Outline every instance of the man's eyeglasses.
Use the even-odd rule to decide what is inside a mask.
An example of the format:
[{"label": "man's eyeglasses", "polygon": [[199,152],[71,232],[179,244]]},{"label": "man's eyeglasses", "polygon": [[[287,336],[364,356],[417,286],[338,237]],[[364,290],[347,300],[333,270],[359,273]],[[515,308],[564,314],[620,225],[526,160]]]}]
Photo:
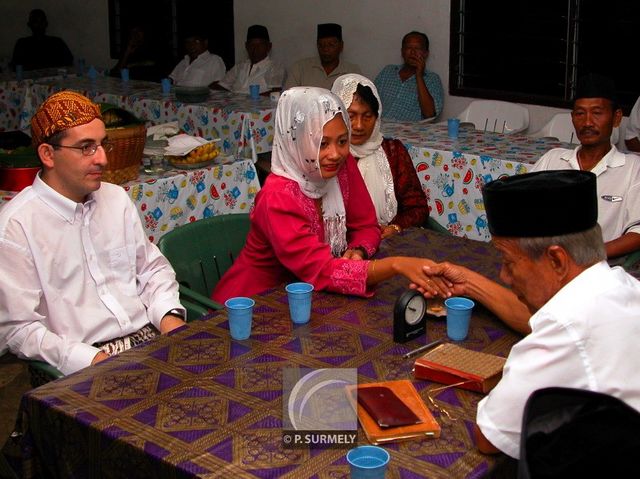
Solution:
[{"label": "man's eyeglasses", "polygon": [[54,147],[75,149],[80,150],[84,156],[91,156],[95,154],[100,145],[106,153],[109,152],[113,149],[113,144],[106,140],[99,144],[89,144],[82,146],[71,146],[56,144],[49,144]]}]

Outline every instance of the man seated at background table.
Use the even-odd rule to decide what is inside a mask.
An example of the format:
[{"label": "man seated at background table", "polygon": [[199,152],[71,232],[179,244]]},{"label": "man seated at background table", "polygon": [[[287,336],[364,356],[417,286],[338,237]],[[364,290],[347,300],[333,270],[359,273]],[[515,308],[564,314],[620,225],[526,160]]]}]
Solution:
[{"label": "man seated at background table", "polygon": [[214,88],[229,90],[238,93],[249,94],[249,86],[256,84],[260,86],[260,94],[265,94],[271,91],[281,91],[285,78],[285,70],[279,63],[272,61],[269,56],[272,46],[267,28],[261,25],[253,25],[248,28],[245,46],[249,58],[235,65]]},{"label": "man seated at background table", "polygon": [[185,312],[178,299],[178,287],[172,267],[156,247],[146,238],[136,209],[124,190],[116,185],[101,182],[102,171],[107,163],[106,152],[110,147],[99,107],[83,96],[69,90],[51,95],[40,107],[31,119],[32,139],[44,167],[32,185],[23,190],[0,210],[0,353],[8,349],[20,357],[45,361],[67,374],[96,363],[161,333],[166,333],[182,325]]},{"label": "man seated at background table", "polygon": [[640,96],[629,114],[629,118],[625,133],[625,144],[628,149],[633,152],[640,152]]},{"label": "man seated at background table", "polygon": [[22,65],[24,70],[31,70],[45,68],[69,66],[73,65],[73,57],[67,45],[62,38],[46,35],[46,30],[48,26],[47,18],[45,12],[40,9],[34,9],[30,12],[27,24],[32,32],[31,36],[18,39],[14,47],[11,64],[14,68],[18,65]]},{"label": "man seated at background table", "polygon": [[184,46],[186,53],[185,57],[178,63],[169,76],[176,85],[183,86],[209,86],[214,84],[223,78],[226,72],[226,68],[222,59],[217,55],[213,54],[208,51],[208,40],[205,33],[194,31],[185,38],[184,42]]},{"label": "man seated at background table", "polygon": [[531,332],[511,349],[501,381],[478,405],[476,435],[478,447],[484,453],[503,452],[515,458],[519,458],[521,425],[525,403],[532,392],[545,387],[559,386],[591,390],[618,397],[640,411],[640,377],[636,372],[636,364],[640,358],[637,345],[640,340],[640,283],[621,268],[608,266],[600,227],[597,223],[596,177],[589,172],[568,170],[539,172],[514,176],[488,183],[482,191],[493,244],[503,255],[501,279],[511,290],[465,268],[447,263],[425,268],[426,273],[443,277],[453,284],[453,294],[469,296],[479,301],[520,330],[525,331],[527,325],[514,317],[523,315],[522,306],[526,306],[532,316],[528,322]]},{"label": "man seated at background table", "polygon": [[343,50],[344,44],[342,37],[342,26],[334,23],[317,24],[317,44],[318,56],[306,58],[295,63],[288,72],[285,89],[295,86],[314,86],[327,89],[331,89],[336,78],[346,73],[360,73],[360,69],[357,65],[341,60],[340,56]]},{"label": "man seated at background table", "polygon": [[640,156],[619,152],[610,139],[613,129],[619,125],[622,118],[622,111],[619,107],[615,88],[612,79],[591,73],[578,81],[571,117],[580,145],[573,150],[557,148],[546,153],[535,164],[531,171],[569,169],[590,171],[597,175],[598,193],[598,221],[602,229],[607,255],[611,258],[627,254],[640,248]]},{"label": "man seated at background table", "polygon": [[388,65],[383,68],[374,81],[382,100],[383,110],[382,119],[405,121],[418,121],[437,117],[443,109],[444,95],[442,86],[439,76],[435,73],[426,69],[426,64],[429,54],[429,40],[426,34],[419,32],[413,31],[403,36],[401,52],[404,64],[400,65]]}]

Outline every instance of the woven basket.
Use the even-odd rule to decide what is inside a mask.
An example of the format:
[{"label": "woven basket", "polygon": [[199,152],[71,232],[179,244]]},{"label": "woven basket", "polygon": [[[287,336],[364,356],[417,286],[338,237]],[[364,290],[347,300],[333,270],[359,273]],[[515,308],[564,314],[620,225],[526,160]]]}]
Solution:
[{"label": "woven basket", "polygon": [[119,184],[134,180],[138,178],[146,137],[146,127],[142,124],[136,124],[125,127],[109,128],[106,129],[109,141],[113,144],[113,149],[107,153],[108,164],[103,171],[103,181]]}]

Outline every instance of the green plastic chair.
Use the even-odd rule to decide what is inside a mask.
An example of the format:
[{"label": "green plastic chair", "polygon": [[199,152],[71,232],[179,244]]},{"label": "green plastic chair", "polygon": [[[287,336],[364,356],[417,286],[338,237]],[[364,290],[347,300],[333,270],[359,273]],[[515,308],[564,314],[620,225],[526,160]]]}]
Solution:
[{"label": "green plastic chair", "polygon": [[244,246],[250,226],[249,214],[232,214],[211,217],[181,226],[161,237],[157,246],[173,266],[180,286],[180,301],[187,310],[187,321],[199,318],[211,310],[222,309],[222,305],[210,299],[210,294],[222,276],[233,263]]},{"label": "green plastic chair", "polygon": [[54,380],[62,377],[65,375],[53,366],[45,362],[36,360],[27,361],[30,382],[31,386],[35,388]]},{"label": "green plastic chair", "polygon": [[430,216],[429,216],[425,224],[425,228],[440,233],[451,236],[451,234],[446,228],[441,225],[434,219]]}]

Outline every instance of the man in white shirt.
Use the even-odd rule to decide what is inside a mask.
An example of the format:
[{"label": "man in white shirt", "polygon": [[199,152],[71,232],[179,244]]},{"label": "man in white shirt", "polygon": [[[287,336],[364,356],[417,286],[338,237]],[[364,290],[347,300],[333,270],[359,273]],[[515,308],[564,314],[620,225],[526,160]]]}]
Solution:
[{"label": "man in white shirt", "polygon": [[198,33],[194,33],[186,38],[184,42],[185,50],[187,54],[176,66],[169,76],[175,85],[182,86],[209,86],[217,82],[223,78],[226,72],[226,68],[222,59],[218,56],[208,51],[208,39],[204,34]]},{"label": "man in white shirt", "polygon": [[532,171],[567,169],[590,171],[596,174],[598,187],[598,221],[602,229],[608,258],[625,255],[634,251],[640,249],[640,157],[633,154],[623,154],[610,141],[612,130],[619,125],[622,118],[622,112],[617,103],[615,88],[611,79],[599,75],[591,74],[580,79],[577,89],[572,112],[572,121],[581,145],[573,150],[567,149],[554,149],[543,155],[533,167]]},{"label": "man in white shirt", "polygon": [[[445,263],[428,268],[426,272],[446,278],[452,285],[452,294],[469,296],[479,301],[502,318],[511,318],[508,324],[523,332],[531,332],[513,347],[507,360],[501,381],[478,405],[476,436],[478,448],[485,453],[503,452],[514,458],[520,457],[520,438],[524,406],[532,391],[548,387],[558,386],[595,391],[616,397],[640,411],[640,377],[636,371],[640,355],[637,345],[640,340],[640,283],[620,267],[610,267],[607,263],[602,235],[597,220],[596,178],[593,173],[579,170],[560,170],[518,175],[488,183],[482,191],[493,245],[502,253],[503,261],[500,277],[509,289],[463,267]],[[527,322],[513,320],[514,316],[522,315],[523,305],[531,316]]]},{"label": "man in white shirt", "polygon": [[249,85],[259,85],[260,94],[266,94],[272,91],[280,91],[284,83],[285,75],[284,67],[270,59],[269,54],[272,47],[267,28],[261,25],[253,25],[248,28],[245,46],[249,57],[248,59],[235,65],[217,85],[217,89],[224,89],[238,93],[249,94]]},{"label": "man in white shirt", "polygon": [[43,166],[33,185],[24,189],[0,210],[0,353],[9,350],[20,357],[46,361],[66,375],[103,360],[160,333],[166,333],[184,324],[185,309],[180,305],[174,271],[157,247],[148,241],[136,209],[123,189],[116,185],[101,182],[103,168],[107,165],[106,151],[111,149],[98,106],[82,95],[69,91],[52,94],[39,108],[31,120],[32,138]]}]

